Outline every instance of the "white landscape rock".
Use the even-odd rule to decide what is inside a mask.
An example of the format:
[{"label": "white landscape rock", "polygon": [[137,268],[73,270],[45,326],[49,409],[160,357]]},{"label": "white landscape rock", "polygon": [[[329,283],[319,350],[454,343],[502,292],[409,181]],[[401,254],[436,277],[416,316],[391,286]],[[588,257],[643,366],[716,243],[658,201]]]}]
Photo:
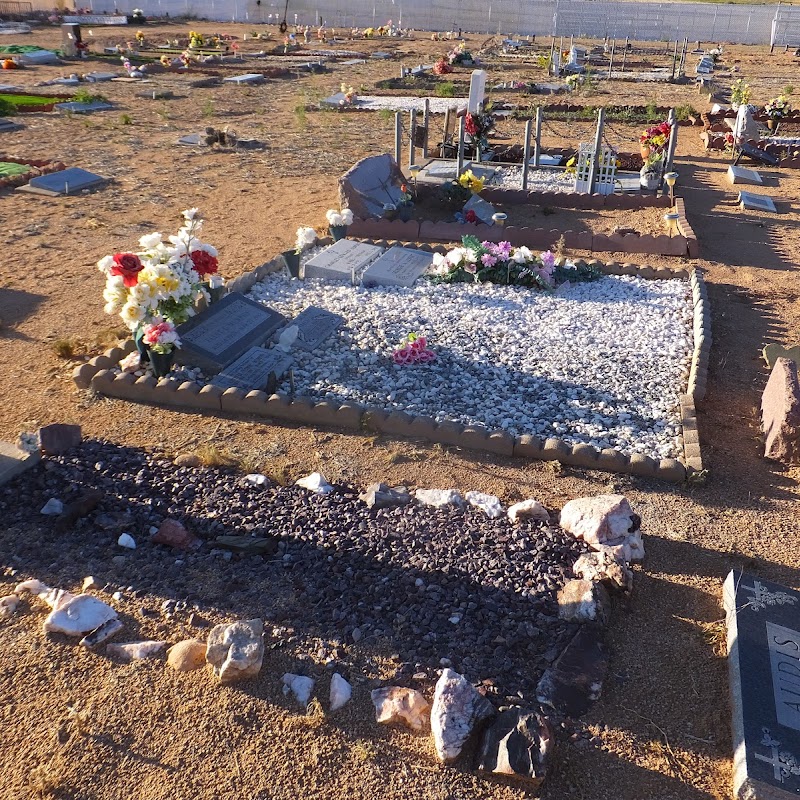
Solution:
[{"label": "white landscape rock", "polygon": [[470,491],[466,493],[465,498],[469,504],[484,511],[489,518],[495,519],[503,516],[503,507],[498,497],[491,495],[475,491]]},{"label": "white landscape rock", "polygon": [[111,606],[88,594],[74,595],[67,591],[49,587],[35,579],[18,584],[15,590],[15,594],[28,591],[46,602],[53,609],[43,623],[43,631],[62,633],[69,636],[82,636],[117,618],[117,613]]},{"label": "white landscape rock", "polygon": [[566,531],[595,549],[606,548],[618,561],[626,563],[642,560],[644,556],[644,548],[641,533],[638,529],[640,519],[634,513],[627,499],[623,495],[609,494],[571,500],[563,506],[560,516],[560,526]]},{"label": "white landscape rock", "polygon": [[220,624],[213,627],[209,634],[206,647],[206,660],[212,665],[214,673],[223,684],[254,677],[258,674],[261,668],[264,654],[263,622],[260,618],[251,620]]},{"label": "white landscape rock", "polygon": [[316,494],[325,495],[329,494],[333,491],[333,487],[327,482],[323,474],[319,472],[314,472],[309,475],[297,480],[295,485],[308,489]]},{"label": "white landscape rock", "polygon": [[117,541],[118,545],[124,548],[133,550],[136,549],[136,543],[134,539],[130,534],[126,533],[122,533],[119,537]]},{"label": "white landscape rock", "polygon": [[287,673],[282,676],[282,681],[284,685],[283,691],[286,696],[291,692],[299,704],[305,707],[310,701],[314,685],[314,680],[306,676],[297,675],[292,673]]},{"label": "white landscape rock", "polygon": [[352,698],[352,686],[338,673],[334,673],[331,678],[330,691],[330,711],[333,712],[344,706]]},{"label": "white landscape rock", "polygon": [[140,660],[154,657],[160,654],[166,645],[166,641],[146,640],[146,641],[112,644],[107,645],[106,652],[108,655],[120,658],[126,661]]},{"label": "white landscape rock", "polygon": [[261,487],[268,486],[269,480],[265,475],[258,473],[252,473],[246,475],[244,479],[247,484],[254,486]]},{"label": "white landscape rock", "polygon": [[415,492],[415,497],[420,503],[437,508],[443,508],[449,505],[459,507],[463,505],[463,499],[457,491],[448,489],[417,489]]},{"label": "white landscape rock", "polygon": [[547,510],[538,500],[531,499],[516,503],[509,507],[507,512],[509,520],[513,523],[525,518],[529,518],[549,523],[549,514]]},{"label": "white landscape rock", "polygon": [[610,618],[610,600],[607,592],[601,583],[595,583],[582,579],[575,579],[567,582],[557,593],[557,598],[559,618],[572,622],[583,623],[597,623],[606,625]]},{"label": "white landscape rock", "polygon": [[14,614],[20,602],[19,597],[15,594],[11,594],[11,595],[0,597],[0,620],[9,618]]},{"label": "white landscape rock", "polygon": [[437,757],[444,763],[452,763],[457,760],[464,746],[476,728],[496,713],[490,702],[478,692],[472,684],[463,676],[446,667],[436,684],[431,714],[431,725]]},{"label": "white landscape rock", "polygon": [[430,704],[420,691],[403,687],[392,686],[375,689],[371,693],[371,697],[376,713],[376,722],[381,723],[391,723],[400,722],[414,731],[421,731],[428,728],[430,724]]},{"label": "white landscape rock", "polygon": [[40,511],[41,514],[55,516],[60,515],[63,511],[63,502],[56,498],[50,498],[45,504]]},{"label": "white landscape rock", "polygon": [[573,573],[579,578],[594,582],[602,582],[610,588],[627,592],[631,591],[633,584],[633,573],[626,563],[617,559],[613,548],[601,545],[597,550],[583,554],[578,558],[573,566]]}]

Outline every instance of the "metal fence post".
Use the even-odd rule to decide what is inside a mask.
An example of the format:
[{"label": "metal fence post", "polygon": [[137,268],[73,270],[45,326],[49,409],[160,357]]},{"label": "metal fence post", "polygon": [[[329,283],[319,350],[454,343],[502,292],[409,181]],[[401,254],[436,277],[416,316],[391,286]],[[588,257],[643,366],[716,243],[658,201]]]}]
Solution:
[{"label": "metal fence post", "polygon": [[524,146],[523,150],[522,181],[521,187],[523,191],[527,191],[528,181],[528,168],[530,157],[531,133],[532,121],[528,119],[525,125]]},{"label": "metal fence post", "polygon": [[590,166],[589,187],[588,193],[593,194],[595,189],[597,174],[597,167],[599,163],[601,151],[605,108],[601,106],[598,111],[597,129],[595,139],[591,165]]}]

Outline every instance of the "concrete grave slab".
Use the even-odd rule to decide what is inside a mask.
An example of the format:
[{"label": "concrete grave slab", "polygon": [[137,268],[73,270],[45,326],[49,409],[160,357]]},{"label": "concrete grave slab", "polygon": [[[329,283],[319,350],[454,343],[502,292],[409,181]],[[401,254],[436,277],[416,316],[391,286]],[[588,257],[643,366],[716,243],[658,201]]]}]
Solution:
[{"label": "concrete grave slab", "polygon": [[79,168],[70,168],[64,170],[32,178],[26,186],[17,187],[17,191],[21,191],[48,196],[55,196],[74,193],[100,185],[106,182],[106,178]]},{"label": "concrete grave slab", "polygon": [[371,54],[371,58],[383,60],[390,59],[393,57],[390,53],[381,51],[376,51]]},{"label": "concrete grave slab", "polygon": [[177,328],[183,345],[176,353],[176,361],[181,364],[200,367],[204,372],[217,373],[230,364],[251,348],[263,344],[285,321],[284,316],[275,310],[259,304],[238,293],[231,293]]},{"label": "concrete grave slab", "polygon": [[11,120],[4,118],[0,118],[0,132],[8,132],[20,129],[24,127],[19,124]]},{"label": "concrete grave slab", "polygon": [[0,84],[0,92],[7,93],[11,92],[12,93],[22,91],[21,87],[16,86],[12,85]]},{"label": "concrete grave slab", "polygon": [[224,389],[235,387],[250,390],[265,390],[270,380],[270,376],[274,375],[275,381],[280,380],[294,362],[291,356],[277,349],[266,349],[262,347],[252,347],[233,362],[224,368],[210,383]]},{"label": "concrete grave slab", "polygon": [[24,53],[18,56],[19,61],[26,65],[39,65],[60,64],[61,62],[56,53],[48,50],[38,50]]},{"label": "concrete grave slab", "polygon": [[400,187],[406,180],[398,166],[390,154],[382,154],[361,159],[339,179],[339,195],[341,208],[349,208],[356,217],[363,219],[382,216],[384,203],[399,204],[402,198]]},{"label": "concrete grave slab", "polygon": [[749,169],[742,167],[732,165],[728,167],[727,175],[728,179],[731,184],[742,184],[761,185],[763,181],[758,171]]},{"label": "concrete grave slab", "polygon": [[740,191],[738,199],[741,207],[745,210],[752,210],[776,213],[777,211],[774,202],[771,197],[744,191]]},{"label": "concrete grave slab", "polygon": [[351,59],[346,61],[341,62],[341,66],[354,66],[363,64],[367,63],[365,59]]},{"label": "concrete grave slab", "polygon": [[85,75],[84,80],[88,82],[104,82],[113,80],[114,78],[123,77],[123,73],[99,72],[93,72]]},{"label": "concrete grave slab", "polygon": [[344,321],[343,317],[318,307],[309,306],[288,324],[298,326],[298,338],[295,345],[306,351],[314,350],[340,328]]},{"label": "concrete grave slab", "polygon": [[797,692],[800,681],[800,593],[788,588],[739,571],[732,571],[727,577],[723,589],[723,603],[726,613],[734,756],[734,797],[756,800],[779,800],[797,797],[800,792],[800,774],[791,768],[800,756],[800,706]]},{"label": "concrete grave slab", "polygon": [[206,146],[205,141],[205,136],[201,134],[197,133],[183,136],[178,139],[178,144],[190,146]]},{"label": "concrete grave slab", "polygon": [[338,108],[342,105],[342,101],[344,101],[345,97],[344,93],[339,92],[331,96],[320,101],[320,105],[325,107]]},{"label": "concrete grave slab", "polygon": [[251,73],[249,74],[245,74],[223,78],[223,83],[231,83],[239,85],[253,84],[262,83],[264,80],[264,75]]},{"label": "concrete grave slab", "polygon": [[484,200],[477,195],[473,195],[463,208],[464,214],[471,210],[475,213],[479,220],[489,225],[494,225],[492,218],[496,211],[492,204]]},{"label": "concrete grave slab", "polygon": [[97,111],[110,110],[114,108],[113,104],[103,101],[94,101],[86,103],[82,102],[72,101],[71,102],[59,103],[54,105],[54,109],[62,113],[91,113]]},{"label": "concrete grave slab", "polygon": [[392,286],[409,287],[430,268],[433,260],[433,254],[426,251],[393,246],[381,255],[367,267],[362,277],[362,284],[367,287],[376,286]]},{"label": "concrete grave slab", "polygon": [[14,444],[0,440],[0,485],[2,485],[39,462],[41,457],[39,452],[29,453],[18,448]]},{"label": "concrete grave slab", "polygon": [[341,239],[305,263],[304,268],[304,279],[319,278],[357,282],[363,270],[373,261],[384,252],[383,248],[373,245],[346,239]]}]

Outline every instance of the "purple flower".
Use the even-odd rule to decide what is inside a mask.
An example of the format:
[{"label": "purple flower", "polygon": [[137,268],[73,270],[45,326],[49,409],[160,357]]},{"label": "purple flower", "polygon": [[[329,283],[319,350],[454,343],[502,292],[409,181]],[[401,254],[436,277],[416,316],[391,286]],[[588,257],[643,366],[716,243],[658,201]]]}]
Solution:
[{"label": "purple flower", "polygon": [[481,261],[484,266],[489,267],[494,266],[497,262],[497,258],[488,253],[486,253],[481,257]]},{"label": "purple flower", "polygon": [[550,275],[552,274],[555,268],[555,255],[550,250],[540,253],[540,257],[543,271]]}]

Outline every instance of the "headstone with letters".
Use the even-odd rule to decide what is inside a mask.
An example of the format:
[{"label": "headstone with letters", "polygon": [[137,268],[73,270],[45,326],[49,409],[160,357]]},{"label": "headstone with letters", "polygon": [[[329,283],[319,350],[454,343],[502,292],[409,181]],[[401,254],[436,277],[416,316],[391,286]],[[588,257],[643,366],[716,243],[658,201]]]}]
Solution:
[{"label": "headstone with letters", "polygon": [[250,390],[264,390],[269,383],[272,376],[275,382],[279,381],[292,365],[293,361],[292,357],[277,349],[266,349],[262,347],[252,347],[232,363],[228,365],[216,376],[212,379],[211,383],[224,389],[235,387]]},{"label": "headstone with letters", "polygon": [[365,271],[362,278],[362,284],[367,287],[378,286],[387,286],[410,287],[423,274],[430,268],[433,260],[433,254],[423,250],[393,246],[375,260]]}]

